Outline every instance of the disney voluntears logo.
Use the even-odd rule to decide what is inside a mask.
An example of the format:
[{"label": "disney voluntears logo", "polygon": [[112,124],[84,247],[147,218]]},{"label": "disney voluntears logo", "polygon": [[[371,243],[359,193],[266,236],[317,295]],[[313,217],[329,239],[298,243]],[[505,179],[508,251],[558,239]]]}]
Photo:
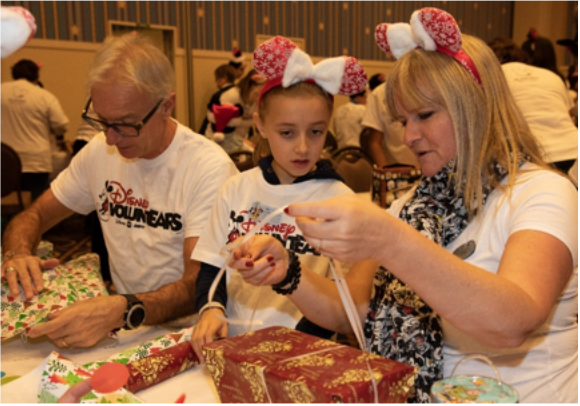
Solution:
[{"label": "disney voluntears logo", "polygon": [[113,181],[106,181],[104,189],[98,196],[97,210],[99,217],[103,222],[107,222],[111,219],[115,219],[116,223],[131,228],[145,228],[146,226],[154,228],[162,228],[166,230],[177,231],[181,231],[183,227],[181,220],[181,214],[177,213],[166,213],[151,209],[149,201],[140,197],[133,196],[133,190],[124,188],[119,182]]},{"label": "disney voluntears logo", "polygon": [[[256,234],[267,234],[279,240],[285,248],[299,254],[310,253],[315,255],[319,255],[312,246],[308,244],[302,235],[296,233],[298,230],[295,224],[282,221],[283,215],[279,215],[263,226]],[[253,202],[249,210],[240,210],[237,215],[234,210],[230,211],[229,226],[229,230],[227,244],[246,234],[264,218],[274,211],[273,208],[263,205],[259,202]]]}]

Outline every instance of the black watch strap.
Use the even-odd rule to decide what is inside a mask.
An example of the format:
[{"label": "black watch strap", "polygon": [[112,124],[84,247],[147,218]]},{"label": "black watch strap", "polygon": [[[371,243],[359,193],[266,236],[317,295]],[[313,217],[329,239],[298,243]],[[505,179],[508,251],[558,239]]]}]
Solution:
[{"label": "black watch strap", "polygon": [[122,328],[126,330],[131,330],[136,329],[141,326],[144,322],[146,313],[145,308],[142,301],[138,299],[135,295],[131,294],[122,294],[127,300],[127,307],[124,318],[125,324]]}]

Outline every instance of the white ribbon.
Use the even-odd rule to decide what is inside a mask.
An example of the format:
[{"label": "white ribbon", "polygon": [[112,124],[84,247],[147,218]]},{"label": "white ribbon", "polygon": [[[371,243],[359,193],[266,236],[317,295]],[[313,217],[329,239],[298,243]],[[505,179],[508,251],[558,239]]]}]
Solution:
[{"label": "white ribbon", "polygon": [[282,86],[285,88],[304,80],[311,79],[328,93],[335,95],[340,91],[342,83],[346,61],[345,57],[328,58],[314,65],[309,55],[296,47],[292,53],[287,62],[282,81]]}]

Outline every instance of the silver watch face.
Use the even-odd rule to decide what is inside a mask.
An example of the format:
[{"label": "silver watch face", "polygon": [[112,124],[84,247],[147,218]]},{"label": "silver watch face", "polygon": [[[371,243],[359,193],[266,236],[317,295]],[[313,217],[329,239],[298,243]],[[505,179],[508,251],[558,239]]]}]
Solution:
[{"label": "silver watch face", "polygon": [[127,318],[127,327],[130,329],[135,329],[139,327],[144,323],[145,319],[145,307],[141,304],[136,304],[128,311]]}]

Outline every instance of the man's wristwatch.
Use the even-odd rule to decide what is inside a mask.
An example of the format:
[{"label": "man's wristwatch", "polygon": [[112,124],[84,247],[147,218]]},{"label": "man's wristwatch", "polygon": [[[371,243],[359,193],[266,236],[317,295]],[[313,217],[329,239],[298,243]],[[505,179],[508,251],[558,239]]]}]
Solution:
[{"label": "man's wristwatch", "polygon": [[127,309],[125,313],[125,324],[122,329],[129,330],[133,330],[138,328],[144,323],[146,314],[145,309],[143,302],[138,299],[135,295],[129,294],[122,294],[127,300]]}]

